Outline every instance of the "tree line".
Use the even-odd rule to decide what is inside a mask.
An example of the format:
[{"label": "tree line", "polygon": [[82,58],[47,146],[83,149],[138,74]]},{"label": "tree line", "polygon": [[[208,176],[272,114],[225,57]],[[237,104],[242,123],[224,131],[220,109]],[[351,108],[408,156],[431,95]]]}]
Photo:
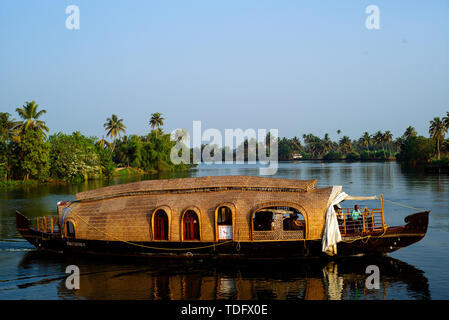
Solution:
[{"label": "tree line", "polygon": [[[439,163],[448,164],[449,150],[449,139],[445,139],[445,135],[449,129],[449,111],[445,117],[436,117],[429,122],[429,137],[419,136],[415,128],[410,125],[403,134],[395,139],[390,131],[383,132],[379,131],[372,134],[368,132],[364,132],[360,138],[352,140],[347,136],[343,136],[337,141],[332,141],[327,133],[321,138],[310,133],[303,135],[303,144],[297,136],[290,139],[284,137],[279,140],[279,159],[284,161],[293,159],[297,156],[302,159],[336,160],[365,161],[377,161],[395,160],[413,165],[432,163]],[[337,134],[341,135],[341,130],[337,130]]]},{"label": "tree line", "polygon": [[170,135],[163,132],[164,119],[160,113],[153,113],[149,120],[150,132],[145,136],[131,135],[125,135],[126,127],[121,119],[114,115],[106,119],[104,126],[106,138],[86,137],[77,131],[69,135],[60,132],[47,136],[49,129],[41,118],[47,112],[43,108],[41,111],[35,101],[31,101],[16,109],[17,114],[22,119],[17,121],[8,113],[0,112],[0,177],[1,181],[16,180],[38,180],[42,181],[59,180],[81,181],[94,178],[111,177],[118,167],[132,167],[142,172],[153,173],[165,171],[180,171],[187,170],[193,166],[182,164],[173,164],[170,160],[170,151],[176,142],[170,139]]},{"label": "tree line", "polygon": [[[174,138],[163,132],[164,119],[160,112],[152,113],[148,123],[151,130],[145,135],[141,136],[133,134],[125,135],[127,129],[123,120],[114,114],[104,122],[105,135],[100,139],[96,137],[86,137],[77,131],[69,135],[60,132],[47,136],[49,129],[41,118],[47,111],[41,110],[34,100],[15,109],[21,120],[17,121],[8,113],[0,112],[0,181],[15,180],[71,180],[80,181],[93,178],[110,177],[121,167],[133,168],[141,172],[155,173],[159,172],[188,170],[194,166],[189,164],[173,164],[170,160],[170,152],[177,142],[184,143],[189,133],[185,130],[177,131]],[[449,139],[444,139],[449,127],[449,112],[441,118],[435,117],[429,124],[429,137],[420,136],[411,125],[406,129],[403,135],[394,139],[390,131],[370,133],[364,132],[360,138],[352,140],[346,135],[333,142],[327,133],[321,138],[310,133],[302,135],[302,141],[297,137],[289,138],[283,137],[277,139],[279,161],[286,161],[294,159],[316,159],[328,161],[338,160],[357,161],[378,161],[395,160],[413,165],[433,163],[449,166]],[[260,144],[246,140],[232,151],[235,161],[238,154],[243,154],[245,158],[237,160],[248,160],[248,150],[252,147],[258,149]],[[277,142],[268,134],[265,140],[265,146],[268,151],[270,143]],[[219,150],[223,159],[228,147]],[[209,148],[213,154],[217,148]],[[202,151],[208,146],[202,145]],[[336,133],[341,136],[341,129]],[[194,150],[190,149],[191,157]]]}]

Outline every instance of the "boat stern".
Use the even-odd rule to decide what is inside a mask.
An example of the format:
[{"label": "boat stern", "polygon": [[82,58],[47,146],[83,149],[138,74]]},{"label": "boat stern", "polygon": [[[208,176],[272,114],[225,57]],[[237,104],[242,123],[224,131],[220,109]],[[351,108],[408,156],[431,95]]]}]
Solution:
[{"label": "boat stern", "polygon": [[31,220],[20,212],[16,210],[16,228],[22,237],[28,241],[32,245],[39,249],[45,249],[51,251],[61,252],[64,248],[64,244],[61,237],[59,232],[49,232],[49,230],[44,231],[37,229],[31,227]]}]

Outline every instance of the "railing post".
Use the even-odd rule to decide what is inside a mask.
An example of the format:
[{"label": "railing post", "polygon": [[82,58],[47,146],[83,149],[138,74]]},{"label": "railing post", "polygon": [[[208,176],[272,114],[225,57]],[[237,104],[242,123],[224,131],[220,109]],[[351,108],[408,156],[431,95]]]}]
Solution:
[{"label": "railing post", "polygon": [[[344,233],[346,234],[347,233],[346,230],[346,215],[347,214],[343,213],[344,224]],[[343,210],[341,211],[343,212]]]},{"label": "railing post", "polygon": [[366,221],[365,217],[366,209],[362,214],[362,232],[364,233],[366,232],[365,221]]},{"label": "railing post", "polygon": [[39,229],[40,225],[40,220],[38,216],[37,218],[37,231],[40,231],[40,227]]},{"label": "railing post", "polygon": [[385,230],[385,225],[384,210],[384,203],[383,194],[381,194],[381,199],[380,197],[381,203],[381,210],[382,226],[383,230]]}]

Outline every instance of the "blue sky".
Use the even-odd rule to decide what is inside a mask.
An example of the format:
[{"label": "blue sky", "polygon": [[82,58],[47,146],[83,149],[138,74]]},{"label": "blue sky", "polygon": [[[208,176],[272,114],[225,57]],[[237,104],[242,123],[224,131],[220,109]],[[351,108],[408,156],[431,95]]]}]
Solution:
[{"label": "blue sky", "polygon": [[[60,131],[68,133],[78,130],[87,135],[102,136],[105,119],[114,113],[123,118],[129,134],[145,134],[149,129],[148,123],[151,113],[161,112],[165,118],[166,132],[180,127],[192,130],[192,120],[201,120],[203,129],[248,128],[279,129],[279,136],[293,137],[311,132],[322,137],[327,132],[337,140],[336,129],[353,138],[359,138],[364,131],[391,130],[395,137],[402,134],[408,125],[415,126],[419,133],[427,135],[429,120],[449,112],[449,4],[448,0],[418,1],[383,0],[313,1],[220,0],[210,1],[189,0],[179,1],[104,1],[98,0],[42,1],[2,0],[0,6],[0,110],[16,116],[15,109],[26,101],[34,100],[48,111],[44,118],[52,133]],[[365,29],[365,7],[376,4],[380,10],[380,30]],[[69,30],[65,28],[66,7],[73,4],[80,8],[80,30]]]}]

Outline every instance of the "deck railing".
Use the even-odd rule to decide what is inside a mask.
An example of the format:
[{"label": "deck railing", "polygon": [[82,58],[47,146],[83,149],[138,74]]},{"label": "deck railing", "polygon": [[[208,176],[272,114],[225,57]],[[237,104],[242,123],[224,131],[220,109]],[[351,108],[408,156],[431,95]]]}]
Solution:
[{"label": "deck railing", "polygon": [[364,208],[360,210],[361,214],[360,214],[355,221],[352,216],[352,209],[348,208],[343,208],[341,213],[337,213],[337,217],[339,224],[340,232],[342,236],[365,234],[369,234],[378,232],[384,230],[384,219],[383,210],[380,208],[371,209],[369,208]]},{"label": "deck railing", "polygon": [[43,217],[36,217],[35,224],[35,228],[39,231],[47,233],[59,233],[60,229],[59,222],[59,217],[57,216],[45,216]]}]

